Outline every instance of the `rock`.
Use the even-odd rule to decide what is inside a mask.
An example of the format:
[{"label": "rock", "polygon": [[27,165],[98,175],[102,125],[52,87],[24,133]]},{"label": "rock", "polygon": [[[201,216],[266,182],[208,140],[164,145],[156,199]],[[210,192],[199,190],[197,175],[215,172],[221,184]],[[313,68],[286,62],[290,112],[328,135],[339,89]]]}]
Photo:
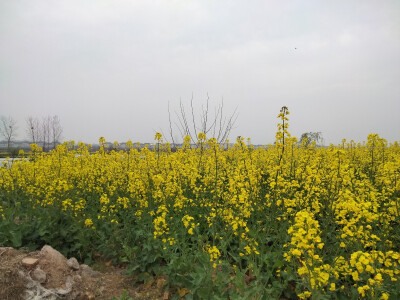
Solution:
[{"label": "rock", "polygon": [[33,280],[40,282],[38,283],[43,283],[45,282],[47,278],[47,274],[42,270],[39,268],[38,268],[33,271],[31,276]]},{"label": "rock", "polygon": [[82,273],[81,273],[83,277],[91,277],[96,278],[100,276],[100,273],[91,269],[88,265],[84,264],[83,263],[80,267]]},{"label": "rock", "polygon": [[26,257],[22,259],[22,263],[26,268],[31,269],[32,269],[38,264],[39,260],[35,258],[32,258]]},{"label": "rock", "polygon": [[69,259],[68,258],[67,264],[71,269],[75,270],[79,270],[80,266],[79,268],[79,264],[77,260],[75,260],[77,259],[73,257]]},{"label": "rock", "polygon": [[55,263],[59,265],[61,265],[65,263],[66,262],[66,258],[58,251],[51,247],[52,246],[45,245],[41,250],[41,254],[52,260]]},{"label": "rock", "polygon": [[74,275],[73,278],[74,281],[77,282],[81,282],[82,281],[82,277],[79,275]]}]

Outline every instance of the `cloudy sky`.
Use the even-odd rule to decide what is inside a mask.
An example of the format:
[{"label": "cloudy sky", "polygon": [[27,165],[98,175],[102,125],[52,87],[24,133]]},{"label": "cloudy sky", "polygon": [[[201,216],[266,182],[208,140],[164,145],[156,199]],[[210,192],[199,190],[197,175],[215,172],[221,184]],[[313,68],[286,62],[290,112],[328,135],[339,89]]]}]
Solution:
[{"label": "cloudy sky", "polygon": [[168,102],[172,111],[179,109],[179,100],[188,107],[192,96],[197,113],[209,95],[211,108],[224,100],[224,114],[229,115],[237,108],[239,115],[231,137],[239,135],[251,138],[254,144],[273,143],[280,106],[287,105],[290,111],[290,131],[295,137],[310,131],[321,131],[327,143],[338,143],[344,138],[364,141],[369,133],[378,133],[391,142],[400,139],[400,1],[290,0],[286,1],[184,0],[0,0],[0,115],[11,116],[18,121],[18,139],[25,139],[25,119],[29,116],[59,115],[64,130],[63,139],[95,143],[101,135],[108,140],[152,142],[156,130],[168,131]]}]

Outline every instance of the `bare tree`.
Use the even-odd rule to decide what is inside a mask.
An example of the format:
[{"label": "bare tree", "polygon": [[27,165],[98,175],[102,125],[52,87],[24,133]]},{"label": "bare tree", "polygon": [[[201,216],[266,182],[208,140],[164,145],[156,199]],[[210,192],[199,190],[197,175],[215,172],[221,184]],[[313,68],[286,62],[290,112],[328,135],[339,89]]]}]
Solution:
[{"label": "bare tree", "polygon": [[309,146],[312,142],[318,143],[322,142],[323,139],[322,134],[321,132],[306,132],[308,133],[304,133],[301,135],[299,143],[302,144],[303,142],[305,146]]},{"label": "bare tree", "polygon": [[41,129],[42,145],[43,151],[45,151],[49,149],[51,133],[51,117],[49,116],[45,117],[43,117],[41,123]]},{"label": "bare tree", "polygon": [[47,151],[51,149],[51,145],[54,149],[60,141],[61,135],[63,130],[60,122],[60,118],[56,115],[50,116],[42,117],[41,121],[37,118],[31,116],[26,119],[27,129],[26,129],[29,139],[34,143],[38,144],[41,143],[43,151]]},{"label": "bare tree", "polygon": [[16,126],[16,122],[10,115],[7,119],[5,116],[1,117],[1,129],[0,127],[1,134],[7,142],[7,150],[9,153],[11,145],[16,135],[17,125]]},{"label": "bare tree", "polygon": [[210,111],[209,98],[207,94],[207,100],[205,104],[201,106],[201,113],[196,114],[193,103],[193,95],[192,95],[189,112],[186,111],[184,104],[180,100],[179,107],[179,111],[175,111],[175,121],[173,122],[170,109],[168,104],[169,124],[169,133],[173,143],[176,144],[175,138],[176,130],[177,129],[182,140],[187,136],[189,136],[192,143],[196,143],[198,140],[198,135],[200,132],[206,134],[208,138],[215,138],[219,144],[225,143],[238,117],[236,108],[231,115],[224,115],[224,104],[222,100],[215,108],[213,112]]},{"label": "bare tree", "polygon": [[31,116],[26,119],[26,124],[27,126],[26,130],[28,137],[32,142],[34,144],[39,142],[41,138],[41,128],[39,119]]},{"label": "bare tree", "polygon": [[60,140],[63,129],[62,129],[59,117],[56,115],[54,115],[51,120],[51,132],[53,145],[53,149],[55,149],[57,145],[60,141],[58,140]]}]

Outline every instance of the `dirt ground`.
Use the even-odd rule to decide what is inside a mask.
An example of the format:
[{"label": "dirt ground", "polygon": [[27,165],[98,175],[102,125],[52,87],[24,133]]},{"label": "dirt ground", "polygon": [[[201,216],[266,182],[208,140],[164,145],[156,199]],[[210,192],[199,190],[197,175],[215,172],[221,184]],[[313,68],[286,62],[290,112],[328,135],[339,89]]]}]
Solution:
[{"label": "dirt ground", "polygon": [[0,300],[15,300],[22,299],[29,300],[38,299],[54,300],[52,299],[80,300],[103,299],[109,300],[113,298],[119,299],[125,293],[124,299],[132,298],[137,299],[168,299],[168,292],[163,289],[165,278],[158,278],[141,285],[134,284],[134,278],[124,275],[124,269],[100,259],[94,264],[93,268],[83,264],[79,264],[74,258],[67,259],[61,253],[49,246],[45,246],[39,251],[31,252],[5,247],[0,247]]}]

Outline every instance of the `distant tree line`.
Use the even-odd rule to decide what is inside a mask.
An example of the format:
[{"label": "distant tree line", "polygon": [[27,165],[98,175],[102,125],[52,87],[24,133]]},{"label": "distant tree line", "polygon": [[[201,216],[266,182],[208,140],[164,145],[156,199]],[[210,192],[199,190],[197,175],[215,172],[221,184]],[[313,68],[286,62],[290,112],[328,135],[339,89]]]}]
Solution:
[{"label": "distant tree line", "polygon": [[[177,118],[179,122],[175,124],[179,130],[182,138],[186,135],[190,136],[191,141],[195,143],[197,139],[196,133],[201,132],[210,133],[212,137],[216,137],[219,143],[224,143],[235,123],[237,118],[236,111],[223,120],[223,104],[221,103],[215,110],[215,116],[209,116],[209,108],[208,101],[201,114],[201,118],[200,125],[196,124],[194,114],[193,103],[191,100],[190,114],[192,118],[188,118],[182,103],[180,103],[180,113],[175,112]],[[49,115],[41,118],[30,116],[26,119],[25,130],[26,136],[30,143],[37,144],[42,147],[43,151],[49,151],[55,148],[60,143],[63,130],[60,119],[57,115]],[[7,143],[7,152],[11,152],[10,151],[17,135],[18,128],[16,120],[11,117],[0,116],[0,137]],[[321,132],[306,132],[301,135],[299,143],[307,147],[314,142],[319,146],[323,140]],[[169,112],[170,128],[170,135],[175,147],[174,133],[172,127],[171,115]]]},{"label": "distant tree line", "polygon": [[[37,144],[43,148],[43,151],[48,151],[55,148],[60,142],[63,129],[61,125],[60,119],[57,115],[51,116],[50,115],[41,118],[29,116],[26,120],[26,135],[30,143],[34,143]],[[9,152],[16,137],[18,128],[16,120],[10,116],[8,117],[2,116],[0,123],[0,136],[6,141],[7,145],[7,151]]]}]

